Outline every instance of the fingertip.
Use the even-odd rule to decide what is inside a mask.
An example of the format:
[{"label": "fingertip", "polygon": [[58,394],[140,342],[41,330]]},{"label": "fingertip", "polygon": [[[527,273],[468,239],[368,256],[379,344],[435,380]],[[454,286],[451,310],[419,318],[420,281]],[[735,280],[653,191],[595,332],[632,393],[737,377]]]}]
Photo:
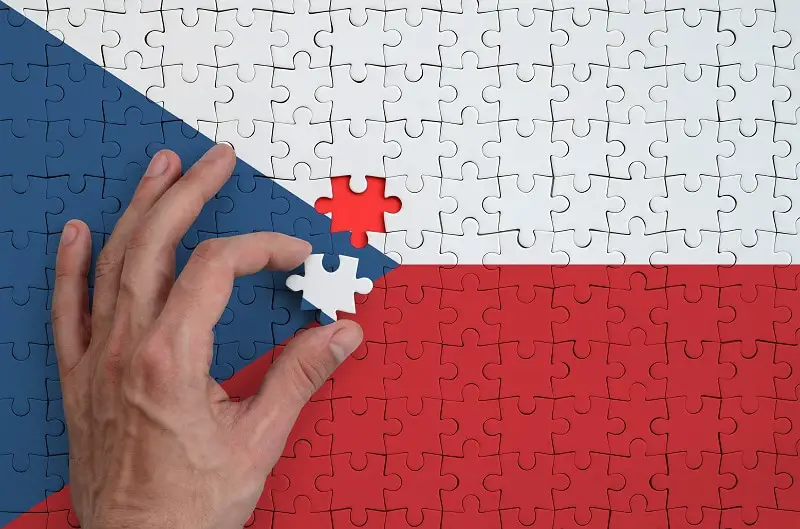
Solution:
[{"label": "fingertip", "polygon": [[234,149],[232,145],[226,142],[222,142],[214,145],[206,154],[209,160],[225,160],[229,161],[234,160],[235,162],[236,157]]},{"label": "fingertip", "polygon": [[73,245],[81,239],[86,231],[88,231],[88,226],[82,221],[73,219],[66,223],[62,231],[61,238],[60,237],[59,247],[64,248]]},{"label": "fingertip", "polygon": [[60,246],[64,247],[68,246],[74,242],[78,235],[78,231],[76,227],[69,221],[63,228],[61,237],[60,242]]},{"label": "fingertip", "polygon": [[165,149],[159,152],[167,159],[169,165],[169,169],[180,173],[182,168],[181,160],[179,155],[173,151],[168,149]]},{"label": "fingertip", "polygon": [[271,249],[272,253],[271,261],[269,267],[285,270],[290,270],[299,266],[308,258],[312,251],[312,245],[306,241],[295,237],[275,232],[263,232],[265,235],[265,244]]},{"label": "fingertip", "polygon": [[336,328],[330,339],[329,346],[331,352],[340,363],[347,359],[361,344],[363,340],[363,331],[360,325],[352,320],[341,320],[329,326],[331,327],[335,326]]},{"label": "fingertip", "polygon": [[306,260],[311,254],[313,249],[312,245],[308,242],[304,240],[293,237],[290,237],[290,250],[295,258],[298,260],[298,264]]}]

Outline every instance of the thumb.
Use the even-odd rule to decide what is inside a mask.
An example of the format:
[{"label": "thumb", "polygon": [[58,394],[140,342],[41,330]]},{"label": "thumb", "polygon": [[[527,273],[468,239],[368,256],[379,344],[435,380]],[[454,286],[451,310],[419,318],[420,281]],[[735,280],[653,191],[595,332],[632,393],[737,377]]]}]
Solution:
[{"label": "thumb", "polygon": [[357,323],[347,320],[342,320],[332,324],[307,330],[300,334],[291,341],[266,374],[258,394],[253,399],[249,412],[255,415],[250,422],[256,429],[257,433],[275,435],[279,432],[288,436],[301,409],[321,387],[339,365],[360,345],[363,339],[363,331]]}]

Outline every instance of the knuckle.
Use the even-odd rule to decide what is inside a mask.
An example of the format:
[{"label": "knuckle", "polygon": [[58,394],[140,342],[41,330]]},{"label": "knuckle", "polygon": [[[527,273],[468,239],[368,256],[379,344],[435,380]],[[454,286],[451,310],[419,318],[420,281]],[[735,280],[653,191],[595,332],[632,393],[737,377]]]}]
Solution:
[{"label": "knuckle", "polygon": [[213,195],[199,191],[197,192],[188,194],[183,203],[188,210],[192,215],[196,215],[198,213],[204,208],[206,203],[210,200]]},{"label": "knuckle", "polygon": [[193,253],[194,258],[201,261],[212,262],[219,260],[223,255],[222,247],[223,245],[222,241],[217,239],[210,239],[202,241],[198,244]]},{"label": "knuckle", "polygon": [[138,287],[140,283],[134,274],[130,273],[130,270],[123,269],[121,276],[120,274],[118,285],[118,295],[124,295],[130,298],[137,298],[140,291]]},{"label": "knuckle", "polygon": [[95,267],[95,278],[99,279],[104,277],[115,271],[118,267],[121,260],[117,252],[107,246],[100,253],[97,259]]},{"label": "knuckle", "polygon": [[182,180],[174,185],[175,193],[180,196],[180,200],[172,203],[170,207],[181,217],[197,215],[203,208],[208,201],[213,197],[213,193],[207,192],[190,181]]},{"label": "knuckle", "polygon": [[57,265],[55,273],[55,278],[56,282],[69,278],[75,277],[77,275],[75,271],[71,266],[61,265],[59,266]]},{"label": "knuckle", "polygon": [[169,341],[162,338],[152,338],[141,344],[131,360],[131,374],[146,387],[153,388],[160,388],[173,382],[176,371],[176,364],[175,359],[171,352]]},{"label": "knuckle", "polygon": [[61,305],[54,302],[53,306],[51,310],[51,321],[53,328],[54,332],[57,332],[56,329],[59,328],[59,322],[66,317],[69,311],[61,306]]},{"label": "knuckle", "polygon": [[126,252],[138,249],[147,246],[151,241],[151,234],[146,223],[135,228],[126,242]]}]

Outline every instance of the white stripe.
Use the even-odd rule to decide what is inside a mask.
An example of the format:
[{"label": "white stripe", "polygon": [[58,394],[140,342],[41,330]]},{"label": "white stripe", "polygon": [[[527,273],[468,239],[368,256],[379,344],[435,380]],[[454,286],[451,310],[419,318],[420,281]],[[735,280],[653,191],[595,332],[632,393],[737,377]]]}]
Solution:
[{"label": "white stripe", "polygon": [[[447,0],[442,11],[430,10],[430,0],[361,3],[352,12],[326,11],[329,0],[315,0],[310,11],[286,12],[293,2],[270,2],[276,11],[253,11],[254,0],[217,1],[225,10],[241,6],[241,11],[214,11],[214,0],[189,1],[189,8],[158,11],[153,0],[134,11],[124,0],[7,0],[15,7],[135,88],[218,141],[231,141],[243,159],[308,203],[331,194],[330,175],[354,173],[358,189],[365,174],[388,177],[387,191],[403,199],[401,213],[386,217],[389,234],[370,236],[371,244],[406,263],[620,263],[800,263],[800,57],[800,4],[793,0],[776,0],[777,13],[728,0],[724,11],[690,9],[685,14],[674,9],[697,4],[673,0],[664,12],[651,0],[610,0],[608,12],[571,0],[535,2],[508,0],[496,0]],[[387,16],[380,7],[389,4],[391,9],[410,8]],[[334,42],[333,52],[317,44]],[[168,7],[185,6],[185,2],[170,1]],[[349,5],[335,0],[334,10]],[[367,76],[361,84],[349,76]]]}]

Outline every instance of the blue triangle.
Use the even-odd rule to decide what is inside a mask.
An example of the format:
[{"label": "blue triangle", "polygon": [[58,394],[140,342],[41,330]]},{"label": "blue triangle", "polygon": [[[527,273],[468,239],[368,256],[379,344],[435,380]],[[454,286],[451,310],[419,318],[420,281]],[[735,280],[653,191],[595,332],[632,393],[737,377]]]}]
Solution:
[{"label": "blue triangle", "polygon": [[[49,295],[30,295],[12,270],[41,270],[41,274],[29,273],[25,277],[46,278],[50,290],[59,231],[70,217],[87,220],[96,243],[104,241],[129,202],[138,181],[152,156],[163,147],[178,152],[185,168],[191,166],[214,142],[0,1],[0,100],[4,102],[0,107],[0,234],[0,262],[14,262],[9,271],[0,270],[0,309],[0,336],[14,336],[14,355],[38,345],[47,347]],[[313,244],[315,253],[359,257],[359,275],[376,280],[397,265],[374,248],[355,249],[349,244],[349,234],[330,234],[330,220],[270,179],[260,176],[257,170],[239,159],[232,180],[208,204],[178,249],[178,268],[182,268],[195,245],[203,239],[259,230],[273,230],[304,238]],[[219,340],[211,374],[223,380],[315,320],[315,311],[301,310],[301,295],[284,289],[285,274],[263,272],[238,281],[225,316],[215,332]],[[25,373],[16,378],[24,385],[38,379],[42,387],[0,388],[0,399],[7,391],[17,395],[39,395],[54,371],[40,362],[19,361],[14,366]],[[19,495],[18,504],[6,496],[5,509],[21,513],[30,508],[30,495]],[[29,315],[24,328],[18,327],[22,311]],[[0,468],[1,481],[13,469]],[[44,488],[54,477],[42,475]],[[53,400],[50,407],[58,408],[61,400]],[[28,305],[17,305],[19,299],[27,299]],[[55,408],[50,416],[58,417],[62,414]],[[6,521],[0,514],[0,527]]]}]

